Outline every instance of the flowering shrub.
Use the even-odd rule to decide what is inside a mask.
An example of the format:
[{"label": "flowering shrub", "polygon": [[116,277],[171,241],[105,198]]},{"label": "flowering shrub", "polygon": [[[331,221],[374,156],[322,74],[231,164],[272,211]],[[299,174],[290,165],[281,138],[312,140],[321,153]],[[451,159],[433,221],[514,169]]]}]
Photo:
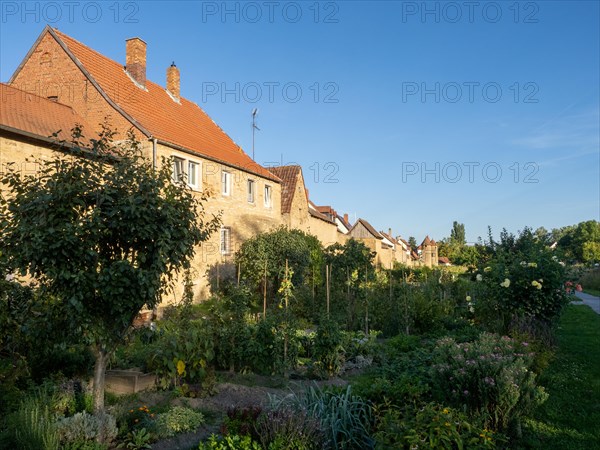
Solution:
[{"label": "flowering shrub", "polygon": [[145,404],[137,408],[133,408],[129,410],[125,418],[127,428],[131,430],[144,428],[149,429],[154,429],[155,414]]},{"label": "flowering shrub", "polygon": [[534,373],[530,370],[533,354],[528,352],[528,342],[520,343],[506,336],[502,337],[484,332],[476,342],[458,344],[451,337],[439,340],[433,352],[434,364],[432,370],[432,375],[434,395],[442,402],[458,408],[465,407],[472,415],[480,417],[486,425],[495,430],[506,430],[512,425],[519,426],[519,419],[534,407],[546,400],[547,396],[542,387],[536,386]]},{"label": "flowering shrub", "polygon": [[516,238],[503,232],[501,243],[494,243],[494,252],[490,260],[476,273],[476,281],[481,282],[484,288],[477,302],[481,309],[475,313],[482,321],[492,323],[498,319],[502,320],[500,327],[504,332],[508,330],[511,322],[516,317],[527,317],[533,320],[548,323],[554,322],[568,301],[563,285],[565,278],[565,270],[551,249],[535,239],[530,230],[526,229]]},{"label": "flowering shrub", "polygon": [[576,284],[571,281],[567,281],[565,284],[565,290],[566,294],[573,294],[576,292],[582,292],[583,288],[582,288],[581,284]]}]

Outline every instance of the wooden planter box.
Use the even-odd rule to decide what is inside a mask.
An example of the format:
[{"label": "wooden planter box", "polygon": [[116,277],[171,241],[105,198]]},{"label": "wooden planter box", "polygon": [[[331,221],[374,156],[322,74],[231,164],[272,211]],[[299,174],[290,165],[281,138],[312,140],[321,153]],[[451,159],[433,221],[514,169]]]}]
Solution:
[{"label": "wooden planter box", "polygon": [[105,387],[107,391],[116,394],[127,394],[136,393],[140,391],[154,387],[156,380],[156,376],[152,374],[146,374],[133,368],[132,370],[107,370],[105,378]]}]

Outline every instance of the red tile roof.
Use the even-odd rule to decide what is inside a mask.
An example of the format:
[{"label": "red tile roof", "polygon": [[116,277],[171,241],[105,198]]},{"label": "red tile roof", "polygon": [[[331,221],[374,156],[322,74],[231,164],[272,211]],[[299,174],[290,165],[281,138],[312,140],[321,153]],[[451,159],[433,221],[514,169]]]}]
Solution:
[{"label": "red tile roof", "polygon": [[71,107],[21,90],[0,82],[0,128],[6,130],[28,135],[50,141],[57,140],[52,137],[53,133],[60,131],[57,137],[61,140],[69,141],[71,137],[71,130],[78,123],[85,128],[89,126],[85,119],[78,115]]},{"label": "red tile roof", "polygon": [[309,211],[310,215],[314,217],[322,220],[331,224],[332,224],[336,225],[335,221],[331,219],[326,215],[319,211],[319,207],[312,202],[313,201],[308,200],[309,204]]},{"label": "red tile roof", "polygon": [[[295,196],[299,176],[302,172],[301,166],[297,165],[285,166],[269,167],[268,170],[282,181],[281,190],[281,207],[282,213],[290,213],[294,194]],[[302,190],[306,193],[305,189]]]},{"label": "red tile roof", "polygon": [[106,57],[58,30],[47,27],[42,34],[49,32],[80,66],[88,78],[99,85],[101,89],[134,123],[140,130],[166,144],[181,148],[216,161],[274,180],[279,181],[273,174],[252,160],[198,105],[184,98],[180,98],[180,103],[175,102],[162,86],[147,80],[145,85],[146,90],[139,88],[124,70],[123,65]]}]

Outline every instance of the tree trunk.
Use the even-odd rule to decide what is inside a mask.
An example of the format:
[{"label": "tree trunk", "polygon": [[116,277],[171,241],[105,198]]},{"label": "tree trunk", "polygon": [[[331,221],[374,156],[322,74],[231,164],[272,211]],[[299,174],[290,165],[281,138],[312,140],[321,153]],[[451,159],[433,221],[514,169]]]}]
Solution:
[{"label": "tree trunk", "polygon": [[93,403],[94,413],[96,414],[104,411],[105,376],[106,367],[108,358],[108,355],[106,351],[102,346],[97,345],[95,354],[96,358],[94,370],[93,391]]}]

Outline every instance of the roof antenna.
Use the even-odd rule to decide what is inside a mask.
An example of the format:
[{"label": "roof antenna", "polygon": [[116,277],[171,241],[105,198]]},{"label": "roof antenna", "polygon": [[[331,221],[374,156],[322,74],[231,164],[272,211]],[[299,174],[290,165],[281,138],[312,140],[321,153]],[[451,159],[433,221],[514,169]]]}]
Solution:
[{"label": "roof antenna", "polygon": [[260,130],[260,129],[256,124],[256,117],[258,113],[258,109],[256,108],[255,107],[252,111],[252,159],[255,160],[255,130],[261,131]]}]

